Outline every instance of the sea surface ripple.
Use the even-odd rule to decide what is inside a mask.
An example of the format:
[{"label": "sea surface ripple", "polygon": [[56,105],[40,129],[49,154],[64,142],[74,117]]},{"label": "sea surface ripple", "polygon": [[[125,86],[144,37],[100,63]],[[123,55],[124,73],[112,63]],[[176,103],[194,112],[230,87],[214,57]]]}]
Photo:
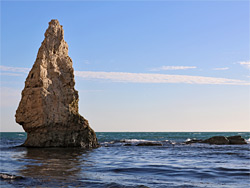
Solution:
[{"label": "sea surface ripple", "polygon": [[[102,147],[96,149],[86,150],[75,148],[33,148],[13,147],[22,144],[26,137],[26,133],[1,133],[1,145],[0,172],[21,176],[25,179],[17,180],[1,180],[0,187],[102,187],[135,188],[154,187],[158,188],[169,187],[234,187],[248,188],[250,184],[250,144],[244,145],[231,145],[183,144],[186,140],[195,138],[198,139],[205,139],[217,135],[231,136],[234,135],[241,135],[248,140],[250,136],[250,133],[187,133],[124,133],[110,133],[98,132],[97,136]],[[163,146],[135,146],[143,142],[161,143]]]}]

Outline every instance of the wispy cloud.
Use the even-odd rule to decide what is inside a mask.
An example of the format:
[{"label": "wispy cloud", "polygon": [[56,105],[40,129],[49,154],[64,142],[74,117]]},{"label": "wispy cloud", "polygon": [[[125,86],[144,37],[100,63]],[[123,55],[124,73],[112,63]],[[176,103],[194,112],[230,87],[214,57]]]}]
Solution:
[{"label": "wispy cloud", "polygon": [[230,68],[226,67],[221,67],[223,68],[215,68],[212,70],[228,70]]},{"label": "wispy cloud", "polygon": [[90,64],[89,60],[84,60],[83,63],[86,64]]},{"label": "wispy cloud", "polygon": [[25,74],[16,73],[2,72],[0,72],[0,75],[7,76],[22,76]]},{"label": "wispy cloud", "polygon": [[75,75],[82,78],[86,79],[103,80],[109,80],[115,82],[137,83],[175,83],[196,84],[213,84],[234,85],[250,85],[247,81],[241,80],[223,78],[209,77],[198,76],[178,75],[157,74],[139,73],[115,72],[103,72],[81,71],[75,71]]},{"label": "wispy cloud", "polygon": [[28,73],[30,69],[28,68],[16,67],[12,67],[4,66],[0,65],[0,70],[3,71],[9,72],[24,73]]},{"label": "wispy cloud", "polygon": [[150,69],[150,71],[155,71],[170,70],[182,70],[191,69],[195,69],[198,67],[194,66],[161,66],[163,67],[159,67]]},{"label": "wispy cloud", "polygon": [[[114,82],[135,83],[174,83],[197,84],[211,84],[234,85],[250,85],[250,83],[246,81],[242,80],[230,79],[226,78],[208,77],[200,76],[178,75],[161,74],[149,73],[140,73],[118,72],[104,72],[84,71],[75,71],[75,75],[78,77],[85,79],[92,80],[106,80]],[[29,70],[28,68],[14,67],[0,66],[0,70],[2,71],[6,71],[11,72],[14,74],[22,72],[26,74]]]},{"label": "wispy cloud", "polygon": [[239,64],[248,69],[250,69],[250,61],[241,61],[243,62],[239,62]]}]

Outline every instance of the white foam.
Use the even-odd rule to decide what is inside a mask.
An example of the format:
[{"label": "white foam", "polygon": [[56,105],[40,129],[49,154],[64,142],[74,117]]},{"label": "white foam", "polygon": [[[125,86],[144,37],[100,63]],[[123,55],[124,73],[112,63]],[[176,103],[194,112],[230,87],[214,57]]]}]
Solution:
[{"label": "white foam", "polygon": [[109,141],[111,142],[104,142],[104,144],[114,144],[114,141]]},{"label": "white foam", "polygon": [[249,144],[250,144],[250,138],[245,141]]},{"label": "white foam", "polygon": [[194,140],[198,140],[195,138],[190,139],[192,138],[188,138],[188,140],[187,138],[185,142],[188,142]]},{"label": "white foam", "polygon": [[192,140],[193,139],[188,138],[188,140],[187,138],[185,142],[188,142]]},{"label": "white foam", "polygon": [[157,142],[155,141],[146,140],[140,139],[124,139],[119,141],[124,142],[135,143],[138,142]]}]

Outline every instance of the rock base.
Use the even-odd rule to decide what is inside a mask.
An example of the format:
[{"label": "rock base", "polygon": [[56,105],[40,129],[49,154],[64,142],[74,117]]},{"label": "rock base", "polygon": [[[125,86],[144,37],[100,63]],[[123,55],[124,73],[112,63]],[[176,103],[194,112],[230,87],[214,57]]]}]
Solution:
[{"label": "rock base", "polygon": [[27,134],[27,138],[25,142],[22,146],[27,147],[73,147],[92,148],[96,148],[100,145],[97,144],[97,140],[95,134],[93,130],[86,130],[74,131],[70,130],[68,131],[61,131],[45,132],[29,133]]},{"label": "rock base", "polygon": [[95,132],[92,130],[88,124],[88,121],[83,118],[83,117],[79,115],[80,116],[72,116],[70,120],[67,124],[52,124],[41,126],[38,128],[27,131],[27,138],[25,142],[22,146],[29,147],[74,147],[91,148],[95,148],[99,147]]}]

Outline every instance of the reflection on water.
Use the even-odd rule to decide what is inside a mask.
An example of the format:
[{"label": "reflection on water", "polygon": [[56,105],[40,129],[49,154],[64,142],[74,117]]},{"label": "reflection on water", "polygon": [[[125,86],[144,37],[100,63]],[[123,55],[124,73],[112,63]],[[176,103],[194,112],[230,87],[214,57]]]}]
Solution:
[{"label": "reflection on water", "polygon": [[24,152],[22,157],[19,158],[19,161],[26,162],[25,165],[20,168],[19,173],[22,176],[27,177],[31,177],[34,179],[40,179],[43,183],[48,182],[46,183],[52,182],[57,185],[59,184],[64,185],[68,183],[76,182],[77,180],[86,178],[84,172],[82,171],[83,165],[88,167],[88,164],[84,164],[88,159],[89,154],[90,150],[82,150],[78,148],[27,148],[27,152]]}]

